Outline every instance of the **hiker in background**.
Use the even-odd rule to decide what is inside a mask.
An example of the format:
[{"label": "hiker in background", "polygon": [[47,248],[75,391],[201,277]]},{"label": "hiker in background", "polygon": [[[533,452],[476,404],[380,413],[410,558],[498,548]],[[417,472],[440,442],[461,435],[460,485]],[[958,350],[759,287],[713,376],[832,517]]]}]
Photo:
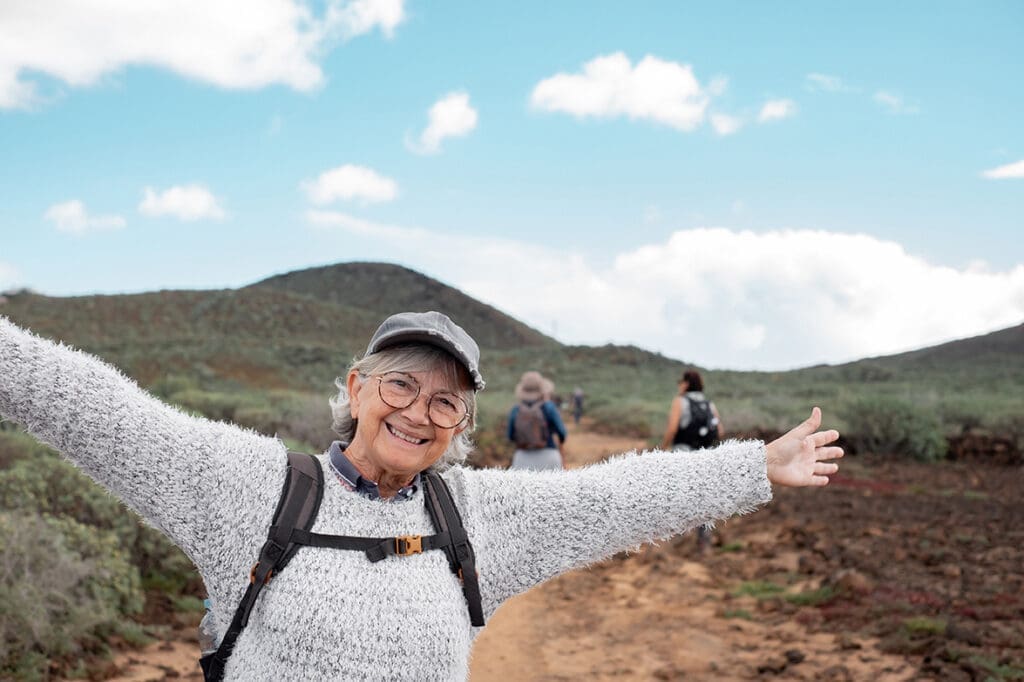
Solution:
[{"label": "hiker in background", "polygon": [[[703,380],[699,372],[689,368],[684,373],[678,384],[678,393],[672,402],[662,443],[662,449],[686,452],[711,447],[724,437],[724,428],[717,408],[703,393],[704,387]],[[713,534],[709,525],[701,525],[697,531],[697,544],[702,553],[709,551]]]},{"label": "hiker in background", "polygon": [[574,390],[572,396],[572,411],[575,425],[579,425],[583,410],[584,396],[585,395],[581,387],[577,386]]},{"label": "hiker in background", "polygon": [[510,468],[534,470],[563,469],[561,448],[567,434],[557,408],[545,393],[546,383],[550,385],[551,393],[555,385],[536,371],[529,371],[523,374],[515,389],[517,402],[510,412],[508,420],[508,437],[516,446]]},{"label": "hiker in background", "polygon": [[[465,680],[473,641],[486,620],[504,601],[560,574],[711,521],[753,509],[772,500],[772,486],[823,486],[838,469],[837,431],[819,431],[821,411],[813,407],[810,418],[774,442],[735,441],[685,457],[658,451],[613,458],[581,469],[542,472],[473,469],[462,465],[471,449],[478,393],[484,386],[477,342],[444,314],[433,312],[393,314],[373,334],[364,354],[344,372],[331,405],[339,440],[319,456],[289,453],[281,440],[230,424],[195,417],[157,400],[104,361],[20,329],[0,315],[0,418],[15,420],[37,439],[50,444],[187,552],[208,587],[219,649],[204,660],[207,680]],[[535,372],[521,386],[521,396],[540,399],[541,383]]]}]

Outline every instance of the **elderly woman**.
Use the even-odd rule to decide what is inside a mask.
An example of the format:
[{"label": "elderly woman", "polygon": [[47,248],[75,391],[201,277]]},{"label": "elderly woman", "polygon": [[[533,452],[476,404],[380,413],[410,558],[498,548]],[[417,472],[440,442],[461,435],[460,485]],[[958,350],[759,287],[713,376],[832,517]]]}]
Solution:
[{"label": "elderly woman", "polygon": [[477,586],[484,616],[490,616],[506,599],[556,575],[643,543],[686,531],[702,523],[750,510],[771,500],[771,485],[825,485],[838,466],[824,461],[841,456],[836,431],[818,431],[820,412],[772,444],[732,441],[684,459],[664,451],[621,457],[588,468],[561,472],[521,472],[467,469],[458,465],[470,449],[468,436],[475,422],[475,392],[483,388],[478,347],[465,332],[440,313],[402,313],[386,320],[342,381],[332,409],[342,440],[314,460],[327,472],[312,533],[320,537],[450,537],[457,529],[439,533],[424,501],[424,480],[441,471],[475,551],[476,571],[455,576],[445,551],[395,552],[371,561],[367,553],[324,546],[300,546],[284,569],[272,576],[253,559],[274,546],[266,540],[285,477],[292,474],[282,441],[229,425],[192,417],[161,403],[99,359],[39,338],[0,318],[0,415],[21,422],[35,437],[52,445],[184,549],[198,567],[208,589],[218,630],[227,631],[242,597],[266,583],[248,612],[222,672],[226,680],[337,679],[465,679],[475,628],[461,578]]}]

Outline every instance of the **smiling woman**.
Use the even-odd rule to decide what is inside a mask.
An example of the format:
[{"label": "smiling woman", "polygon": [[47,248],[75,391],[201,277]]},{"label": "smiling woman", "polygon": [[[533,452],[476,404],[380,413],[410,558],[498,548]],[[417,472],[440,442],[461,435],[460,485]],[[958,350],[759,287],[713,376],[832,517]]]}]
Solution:
[{"label": "smiling woman", "polygon": [[340,440],[318,457],[288,453],[282,442],[231,425],[192,417],[162,403],[98,359],[39,338],[0,317],[0,415],[20,422],[37,438],[51,444],[185,550],[202,574],[212,602],[206,633],[212,636],[203,668],[208,680],[320,679],[466,679],[471,645],[486,620],[505,600],[563,572],[730,515],[751,510],[771,499],[771,485],[825,485],[843,451],[830,445],[839,434],[820,430],[820,411],[775,442],[733,441],[683,457],[669,452],[633,454],[570,472],[474,470],[459,466],[471,449],[469,438],[476,422],[476,392],[484,388],[479,350],[470,335],[440,312],[394,314],[376,330],[363,357],[350,366],[331,405]]}]

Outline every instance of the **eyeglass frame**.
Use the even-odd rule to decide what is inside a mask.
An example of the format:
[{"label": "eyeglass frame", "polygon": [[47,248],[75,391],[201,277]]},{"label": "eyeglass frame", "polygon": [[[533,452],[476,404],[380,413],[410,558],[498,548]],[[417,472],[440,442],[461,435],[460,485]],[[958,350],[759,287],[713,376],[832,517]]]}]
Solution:
[{"label": "eyeglass frame", "polygon": [[[470,416],[471,411],[468,402],[454,390],[439,390],[429,395],[427,401],[427,417],[431,424],[437,428],[448,430],[453,430],[466,423]],[[378,381],[378,395],[383,403],[391,408],[399,410],[406,409],[413,405],[421,395],[422,387],[416,378],[406,372],[396,371],[390,371],[383,374],[371,375],[367,377]],[[450,394],[460,401],[465,409],[465,413],[461,419],[452,426],[444,426],[436,423],[430,413],[430,405],[435,396],[443,393]],[[416,393],[406,405],[402,406],[391,405],[384,397],[382,391],[383,378],[392,374],[397,374],[407,378],[416,388]]]}]

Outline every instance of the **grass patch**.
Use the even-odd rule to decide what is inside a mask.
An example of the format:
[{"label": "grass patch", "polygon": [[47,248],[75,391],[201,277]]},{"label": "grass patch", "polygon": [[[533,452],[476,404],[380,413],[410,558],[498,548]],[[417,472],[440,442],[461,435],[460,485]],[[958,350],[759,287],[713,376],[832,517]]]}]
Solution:
[{"label": "grass patch", "polygon": [[190,595],[168,595],[175,611],[182,612],[192,612],[199,613],[205,611],[203,600],[197,597]]},{"label": "grass patch", "polygon": [[818,606],[833,600],[837,595],[837,590],[831,586],[823,586],[823,587],[794,594],[788,594],[784,596],[785,600],[790,603],[799,606]]},{"label": "grass patch", "polygon": [[941,635],[945,633],[947,624],[944,619],[920,616],[905,619],[902,624],[903,629],[908,633],[912,635]]},{"label": "grass patch", "polygon": [[975,500],[985,500],[989,499],[989,495],[983,492],[971,490],[966,490],[963,494],[964,499]]},{"label": "grass patch", "polygon": [[1001,664],[993,658],[988,656],[975,655],[970,657],[969,662],[978,667],[982,668],[994,677],[986,678],[995,680],[999,682],[1013,680],[1024,680],[1024,665],[1016,663],[1008,664]]},{"label": "grass patch", "polygon": [[743,543],[739,542],[731,542],[726,544],[725,544],[718,548],[718,553],[733,553],[742,551],[744,547]]},{"label": "grass patch", "polygon": [[757,599],[765,599],[777,596],[784,591],[785,587],[766,581],[746,581],[732,591],[733,596],[751,596]]}]

